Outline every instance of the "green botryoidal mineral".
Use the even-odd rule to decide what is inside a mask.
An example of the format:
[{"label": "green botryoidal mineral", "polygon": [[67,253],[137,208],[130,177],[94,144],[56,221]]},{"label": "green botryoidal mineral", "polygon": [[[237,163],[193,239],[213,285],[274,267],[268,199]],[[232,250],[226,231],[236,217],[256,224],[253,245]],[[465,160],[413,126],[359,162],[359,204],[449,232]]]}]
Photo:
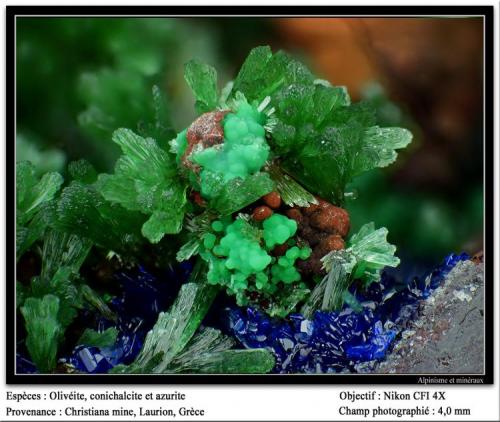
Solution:
[{"label": "green botryoidal mineral", "polygon": [[[212,215],[212,228],[201,232],[181,249],[179,257],[190,257],[199,252],[202,258],[209,263],[208,283],[225,286],[229,294],[235,295],[239,304],[258,303],[270,313],[282,314],[294,305],[281,306],[280,292],[299,299],[316,286],[313,280],[302,280],[327,273],[320,259],[329,252],[345,248],[349,226],[347,213],[342,208],[346,187],[355,176],[376,167],[385,167],[397,158],[396,150],[404,147],[411,141],[411,134],[403,128],[378,128],[374,111],[367,104],[352,104],[345,88],[333,86],[325,81],[316,79],[306,67],[283,52],[273,54],[269,47],[259,47],[252,50],[234,81],[218,95],[215,69],[196,61],[186,64],[186,80],[193,90],[199,117],[171,143],[181,172],[186,176],[193,193],[201,198],[194,202]],[[277,207],[270,206],[261,200],[271,193],[283,199]],[[330,224],[328,231],[324,226],[331,220],[340,218],[347,224]],[[298,209],[307,210],[310,204],[314,204],[314,211],[301,213]],[[237,212],[252,214],[251,218],[236,216]],[[349,259],[357,261],[353,251]],[[354,273],[358,277],[362,269],[358,268]],[[342,226],[346,229],[336,230],[337,226]]]},{"label": "green botryoidal mineral", "polygon": [[310,257],[311,249],[307,247],[300,249],[296,246],[294,246],[287,250],[286,254],[278,259],[276,264],[272,266],[271,272],[273,281],[277,282],[281,281],[286,284],[289,284],[300,280],[301,276],[295,267],[295,260],[300,259],[304,260]]},{"label": "green botryoidal mineral", "polygon": [[269,155],[269,147],[264,137],[265,131],[262,125],[264,119],[262,114],[248,104],[242,104],[236,113],[228,113],[223,119],[224,137],[224,142],[218,146],[203,149],[192,153],[191,160],[202,167],[200,174],[201,194],[209,199],[213,194],[208,181],[215,176],[221,176],[223,183],[238,178],[244,179],[260,170],[265,163]]},{"label": "green botryoidal mineral", "polygon": [[300,281],[300,274],[295,267],[296,259],[307,259],[311,252],[310,248],[293,246],[281,257],[274,256],[273,251],[276,246],[283,245],[289,241],[294,242],[292,238],[297,230],[297,222],[279,214],[274,214],[262,223],[252,222],[242,218],[237,218],[233,221],[226,219],[225,221],[217,220],[212,223],[213,232],[209,232],[204,235],[201,256],[210,263],[207,279],[210,284],[216,284],[225,286],[230,294],[236,295],[239,304],[247,304],[253,292],[272,301],[272,294],[278,291],[278,283],[289,284]]},{"label": "green botryoidal mineral", "polygon": [[270,149],[266,141],[264,125],[268,117],[243,99],[235,104],[235,110],[217,111],[205,113],[192,123],[186,130],[182,131],[171,144],[176,152],[177,160],[182,166],[190,170],[189,179],[200,190],[203,197],[208,200],[216,198],[220,191],[221,186],[235,179],[245,180],[260,171],[269,157]]},{"label": "green botryoidal mineral", "polygon": [[281,245],[295,234],[297,230],[297,223],[293,220],[279,214],[275,214],[270,217],[264,221],[263,225],[264,231],[264,238],[266,245],[266,247],[271,248],[277,245]]}]

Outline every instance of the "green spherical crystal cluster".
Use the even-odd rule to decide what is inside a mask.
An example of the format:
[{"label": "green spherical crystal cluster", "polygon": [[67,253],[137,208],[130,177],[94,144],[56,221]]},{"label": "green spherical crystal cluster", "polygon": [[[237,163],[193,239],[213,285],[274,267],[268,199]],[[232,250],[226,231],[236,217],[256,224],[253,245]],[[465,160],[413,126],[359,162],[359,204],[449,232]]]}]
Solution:
[{"label": "green spherical crystal cluster", "polygon": [[222,184],[236,178],[244,179],[250,175],[259,171],[263,166],[268,158],[270,149],[265,139],[265,131],[264,126],[266,119],[265,114],[259,112],[257,108],[245,102],[241,102],[236,112],[227,114],[222,123],[224,134],[224,143],[195,152],[191,155],[190,160],[201,167],[200,178],[201,194],[209,200],[213,195],[211,181],[215,178],[219,178]]},{"label": "green spherical crystal cluster", "polygon": [[295,234],[297,230],[297,222],[282,215],[278,214],[274,214],[263,222],[264,234],[264,239],[267,247],[272,249],[276,245],[280,245]]},{"label": "green spherical crystal cluster", "polygon": [[[211,226],[213,231],[204,235],[201,255],[209,264],[207,279],[210,284],[217,284],[225,286],[228,292],[235,295],[239,304],[243,305],[248,303],[248,292],[255,292],[265,295],[271,295],[277,291],[279,283],[290,284],[300,280],[300,275],[295,266],[295,260],[300,259],[307,259],[312,251],[307,247],[300,248],[294,244],[293,237],[297,229],[297,222],[279,214],[275,214],[262,224],[248,221],[242,218],[235,219],[227,218],[214,221]],[[271,253],[275,246],[286,244],[290,246],[285,255],[280,257],[275,257]]]},{"label": "green spherical crystal cluster", "polygon": [[287,251],[286,254],[278,259],[276,264],[271,267],[272,281],[282,281],[286,284],[301,280],[300,274],[294,266],[295,262],[298,258],[305,260],[311,255],[311,249],[307,247],[301,249],[295,245]]},{"label": "green spherical crystal cluster", "polygon": [[[270,148],[266,140],[264,126],[267,120],[267,115],[259,110],[256,105],[251,105],[244,98],[234,103],[232,111],[216,111],[202,115],[195,123],[204,118],[204,124],[209,125],[210,120],[214,121],[222,113],[227,113],[219,123],[223,134],[223,141],[214,143],[211,139],[213,127],[207,128],[206,139],[195,146],[189,146],[189,131],[192,126],[180,132],[171,143],[173,150],[176,154],[176,160],[179,165],[191,169],[187,173],[190,182],[195,189],[199,191],[205,199],[213,199],[217,194],[221,185],[238,178],[243,180],[260,171],[269,158]],[[186,165],[186,158],[191,165]],[[206,142],[210,146],[201,145]],[[184,157],[187,151],[188,156]]]}]

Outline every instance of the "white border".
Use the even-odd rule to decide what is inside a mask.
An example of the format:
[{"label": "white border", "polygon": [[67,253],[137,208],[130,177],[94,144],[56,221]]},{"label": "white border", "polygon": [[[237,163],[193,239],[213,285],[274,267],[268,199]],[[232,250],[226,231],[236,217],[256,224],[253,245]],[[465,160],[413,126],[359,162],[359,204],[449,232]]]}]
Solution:
[{"label": "white border", "polygon": [[[374,388],[330,385],[287,386],[283,385],[261,386],[233,386],[211,385],[203,387],[192,386],[175,388],[166,386],[144,387],[133,388],[137,390],[149,390],[163,392],[167,390],[181,390],[190,397],[190,404],[207,409],[206,419],[219,420],[250,419],[261,420],[342,420],[349,418],[340,418],[334,409],[339,406],[338,393],[341,389],[360,392],[370,390],[383,390],[382,385]],[[470,405],[473,409],[472,417],[461,420],[500,420],[499,401],[499,299],[500,295],[499,270],[500,263],[499,238],[499,189],[500,163],[498,143],[498,119],[494,126],[494,143],[495,209],[494,234],[495,250],[494,254],[495,291],[494,314],[494,376],[495,385],[480,387],[421,386],[415,387],[399,386],[392,387],[400,391],[412,391],[416,388],[424,390],[435,389],[445,390],[451,397],[446,404],[459,406]],[[480,4],[494,6],[494,38],[495,42],[494,75],[495,98],[494,103],[495,117],[498,117],[499,105],[498,51],[499,46],[498,35],[499,12],[497,1],[487,0]],[[44,393],[51,387],[47,386],[18,387],[5,385],[5,335],[0,338],[0,365],[4,377],[0,387],[0,403],[4,403],[6,391],[20,392],[28,390]],[[6,202],[2,201],[0,212],[2,223],[0,230],[0,266],[6,283],[5,263],[5,212]],[[114,387],[108,386],[79,386],[78,390],[83,392],[113,390],[131,390],[126,386]],[[418,3],[422,5],[469,5],[473,2],[443,0],[438,3],[427,0]],[[59,2],[58,5],[101,5],[99,0],[76,1],[70,2]],[[5,82],[5,31],[1,31],[2,65],[2,73]],[[383,2],[386,6],[412,5],[416,3],[402,0],[389,0]],[[137,3],[129,0],[107,0],[105,5],[133,5]],[[203,0],[184,0],[183,5],[206,5],[211,3]],[[32,0],[2,2],[11,5],[34,5]],[[1,101],[1,109],[3,133],[5,134],[5,101]],[[349,5],[371,5],[369,0],[350,0]],[[0,168],[5,169],[5,149],[0,154]],[[164,0],[148,0],[149,5],[166,5]],[[236,5],[234,0],[217,1],[218,5]],[[314,5],[332,5],[332,1],[316,0]],[[5,312],[0,312],[0,326],[5,327]],[[68,392],[75,389],[70,386],[52,387]],[[6,193],[4,180],[0,185],[0,191],[4,199]],[[4,419],[4,404],[0,404],[0,419]],[[286,3],[290,5],[305,5],[301,2],[291,0]],[[262,0],[254,0],[253,4],[270,5]],[[283,2],[272,1],[274,5],[283,5]],[[50,419],[68,420],[68,417]],[[5,283],[2,292],[5,299]],[[437,416],[432,418],[426,420],[436,420]],[[5,174],[2,170],[2,179]]]}]

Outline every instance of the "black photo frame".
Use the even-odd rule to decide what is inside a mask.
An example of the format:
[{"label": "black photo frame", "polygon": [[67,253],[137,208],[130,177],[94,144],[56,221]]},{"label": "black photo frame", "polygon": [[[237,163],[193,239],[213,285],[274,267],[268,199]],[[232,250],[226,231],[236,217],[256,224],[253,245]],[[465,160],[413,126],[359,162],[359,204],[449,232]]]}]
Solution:
[{"label": "black photo frame", "polygon": [[228,17],[249,16],[261,17],[340,16],[359,17],[378,16],[390,17],[413,16],[479,16],[483,18],[484,32],[484,186],[485,199],[484,210],[485,314],[485,370],[483,374],[468,376],[478,384],[493,384],[493,340],[494,336],[493,301],[495,292],[493,284],[493,239],[494,193],[493,170],[494,148],[493,140],[494,120],[493,53],[494,49],[493,6],[295,6],[184,6],[31,6],[7,6],[6,21],[7,26],[6,119],[6,225],[7,229],[6,246],[6,340],[7,349],[6,362],[7,384],[206,384],[418,384],[420,377],[450,379],[463,374],[393,374],[389,375],[373,374],[341,374],[319,375],[289,374],[243,375],[122,375],[38,374],[28,375],[15,373],[15,279],[15,193],[16,81],[15,74],[16,52],[15,46],[16,32],[16,20],[24,17],[111,16],[115,17],[136,16],[144,17],[151,16],[187,17],[206,16]]}]

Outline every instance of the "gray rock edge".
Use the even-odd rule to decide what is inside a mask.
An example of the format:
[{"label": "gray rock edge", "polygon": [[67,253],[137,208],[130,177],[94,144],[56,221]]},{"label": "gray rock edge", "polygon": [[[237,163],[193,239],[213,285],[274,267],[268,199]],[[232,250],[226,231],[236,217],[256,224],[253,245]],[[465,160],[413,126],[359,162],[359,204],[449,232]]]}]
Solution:
[{"label": "gray rock edge", "polygon": [[401,332],[399,337],[386,359],[380,362],[366,362],[357,366],[357,371],[361,373],[404,374],[482,374],[484,370],[484,265],[462,260],[450,272],[446,277],[444,283],[419,305],[418,318],[408,323]]}]

